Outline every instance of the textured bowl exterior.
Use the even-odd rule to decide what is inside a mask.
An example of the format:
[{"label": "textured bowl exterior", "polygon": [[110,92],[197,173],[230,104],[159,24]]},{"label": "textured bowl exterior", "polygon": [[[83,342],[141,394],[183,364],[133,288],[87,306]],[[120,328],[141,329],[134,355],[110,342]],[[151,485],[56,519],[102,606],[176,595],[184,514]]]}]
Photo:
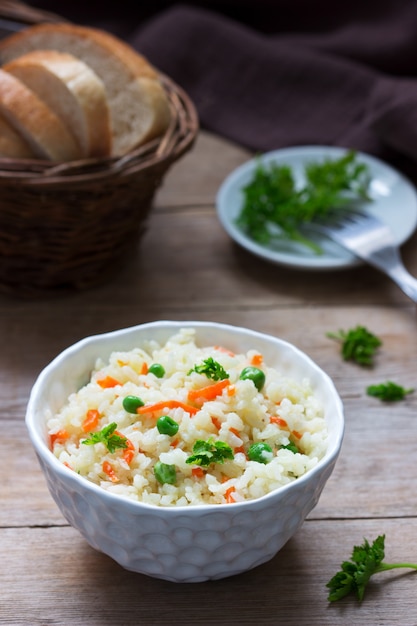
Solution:
[{"label": "textured bowl exterior", "polygon": [[[79,342],[59,355],[40,375],[32,390],[26,416],[26,424],[52,496],[68,522],[78,530],[92,547],[108,555],[126,569],[175,582],[197,582],[222,578],[243,572],[270,560],[297,530],[316,504],[336,462],[341,446],[344,426],[342,405],[333,384],[326,374],[305,355],[289,344],[281,340],[245,329],[214,323],[161,321],[91,337]],[[284,364],[289,375],[308,376],[324,404],[330,439],[328,452],[315,468],[296,481],[259,499],[242,503],[166,508],[139,503],[111,494],[82,478],[61,464],[48,448],[45,420],[46,408],[55,411],[65,402],[68,395],[86,382],[97,356],[105,358],[116,349],[131,349],[144,339],[155,338],[164,341],[182,327],[196,327],[198,340],[204,343],[221,343],[236,351],[244,351],[255,347],[262,351],[267,362]]]}]

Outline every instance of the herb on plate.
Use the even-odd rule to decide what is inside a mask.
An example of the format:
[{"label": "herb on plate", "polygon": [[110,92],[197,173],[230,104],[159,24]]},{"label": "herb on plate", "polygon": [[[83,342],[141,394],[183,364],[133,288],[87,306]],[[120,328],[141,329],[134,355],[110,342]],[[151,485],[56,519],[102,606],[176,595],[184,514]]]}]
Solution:
[{"label": "herb on plate", "polygon": [[208,441],[201,440],[197,440],[193,447],[193,454],[186,459],[186,464],[195,464],[203,467],[207,467],[212,463],[219,463],[223,464],[226,459],[234,460],[234,454],[232,448],[226,443],[222,441],[214,441],[211,437]]},{"label": "herb on plate", "polygon": [[201,365],[196,365],[187,373],[190,374],[194,372],[201,374],[204,374],[206,377],[215,381],[228,379],[229,375],[226,371],[221,364],[216,361],[211,357],[206,358]]},{"label": "herb on plate", "polygon": [[341,353],[344,360],[351,360],[363,366],[372,366],[374,356],[376,351],[382,344],[381,340],[364,326],[357,326],[346,331],[340,330],[336,333],[330,332],[326,333],[327,337],[337,340],[341,343]]},{"label": "herb on plate", "polygon": [[376,573],[397,568],[406,568],[417,569],[417,564],[409,563],[387,563],[383,562],[385,555],[385,535],[379,535],[371,545],[365,538],[363,545],[353,547],[351,559],[341,564],[341,569],[326,585],[329,590],[328,600],[331,602],[337,601],[351,593],[355,594],[360,602],[363,599],[366,587],[371,577]]},{"label": "herb on plate", "polygon": [[358,162],[355,151],[350,151],[338,159],[326,159],[319,163],[311,162],[305,166],[305,184],[301,188],[297,186],[293,172],[289,166],[272,164],[268,168],[259,161],[252,179],[243,189],[244,201],[242,209],[237,219],[237,225],[251,238],[262,245],[266,245],[276,238],[289,240],[301,243],[317,254],[323,253],[319,245],[302,234],[302,227],[317,218],[327,217],[331,212],[340,208],[348,209],[362,202],[370,202],[368,191],[370,180],[369,168],[366,164]]},{"label": "herb on plate", "polygon": [[391,381],[386,381],[388,382],[368,386],[366,390],[368,395],[378,398],[382,401],[387,402],[391,402],[400,401],[404,399],[406,395],[407,395],[415,391],[413,388],[406,388]]},{"label": "herb on plate", "polygon": [[114,453],[118,448],[124,449],[128,447],[127,438],[114,433],[118,425],[114,422],[104,427],[100,432],[90,433],[89,437],[81,442],[82,444],[89,445],[93,445],[97,443],[103,443],[107,448],[110,453]]}]

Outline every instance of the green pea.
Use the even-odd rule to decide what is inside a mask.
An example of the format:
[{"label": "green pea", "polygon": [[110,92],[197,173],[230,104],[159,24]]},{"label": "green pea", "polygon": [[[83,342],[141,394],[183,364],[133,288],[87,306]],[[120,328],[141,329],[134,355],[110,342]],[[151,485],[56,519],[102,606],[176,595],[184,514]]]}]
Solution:
[{"label": "green pea", "polygon": [[160,434],[165,434],[171,436],[175,435],[178,431],[179,427],[178,423],[168,415],[165,415],[160,417],[157,421],[156,425],[158,430]]},{"label": "green pea", "polygon": [[242,370],[240,375],[240,379],[248,379],[252,380],[259,392],[265,384],[265,375],[263,371],[258,368],[252,366],[248,366]]},{"label": "green pea", "polygon": [[124,398],[122,403],[123,407],[128,413],[132,413],[134,414],[136,413],[138,408],[144,405],[144,403],[139,397],[131,395],[129,395]]},{"label": "green pea", "polygon": [[150,366],[149,365],[148,373],[150,373],[154,374],[157,378],[161,378],[165,375],[165,371],[164,367],[161,364],[155,363]]},{"label": "green pea", "polygon": [[157,480],[162,484],[168,483],[169,484],[176,484],[176,470],[175,465],[167,464],[160,462],[162,461],[157,461],[154,467],[154,474]]},{"label": "green pea", "polygon": [[272,460],[273,456],[273,452],[271,447],[267,444],[263,442],[256,442],[251,445],[248,450],[248,456],[250,460],[266,464]]}]

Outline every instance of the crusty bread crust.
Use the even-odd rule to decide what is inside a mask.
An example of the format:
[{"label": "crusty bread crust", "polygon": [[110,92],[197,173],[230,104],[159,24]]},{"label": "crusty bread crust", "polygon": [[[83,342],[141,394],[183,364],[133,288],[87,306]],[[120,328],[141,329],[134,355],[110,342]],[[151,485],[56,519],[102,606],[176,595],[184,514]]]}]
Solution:
[{"label": "crusty bread crust", "polygon": [[81,154],[85,157],[104,157],[110,155],[112,142],[111,137],[110,116],[104,84],[94,71],[83,62],[72,55],[51,50],[37,51],[27,53],[4,65],[3,69],[14,75],[29,88],[58,115],[80,145]]},{"label": "crusty bread crust", "polygon": [[139,145],[163,133],[169,124],[170,112],[166,94],[152,65],[132,48],[109,33],[92,28],[63,23],[35,25],[10,36],[0,42],[0,61],[4,63],[33,50],[55,50],[71,54],[85,62],[98,75],[105,85],[107,100],[110,111],[113,140],[112,155],[119,156]]},{"label": "crusty bread crust", "polygon": [[49,107],[45,104],[29,89],[14,76],[0,69],[0,112],[12,126],[27,142],[37,156],[55,161],[64,161],[75,160],[81,157],[79,146],[72,135],[61,121]]},{"label": "crusty bread crust", "polygon": [[27,143],[14,129],[4,117],[0,115],[0,158],[25,159],[36,158],[30,147]]}]

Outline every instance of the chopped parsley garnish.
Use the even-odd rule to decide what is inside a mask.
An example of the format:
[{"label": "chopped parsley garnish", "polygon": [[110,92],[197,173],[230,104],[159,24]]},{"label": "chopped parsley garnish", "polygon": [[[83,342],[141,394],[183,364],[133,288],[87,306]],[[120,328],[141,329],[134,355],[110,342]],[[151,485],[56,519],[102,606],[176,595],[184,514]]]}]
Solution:
[{"label": "chopped parsley garnish", "polygon": [[206,377],[215,381],[227,379],[229,378],[229,374],[226,371],[221,364],[216,361],[211,357],[206,358],[201,365],[196,365],[190,370],[189,370],[188,374],[195,372],[200,374],[204,374]]},{"label": "chopped parsley garnish", "polygon": [[339,330],[339,333],[328,332],[327,337],[337,340],[341,343],[341,353],[344,360],[350,360],[354,361],[360,365],[367,366],[372,366],[375,353],[378,347],[382,346],[382,342],[377,336],[372,333],[364,326],[358,326],[347,331]]},{"label": "chopped parsley garnish", "polygon": [[114,422],[104,427],[101,431],[90,433],[89,437],[81,442],[82,444],[89,445],[93,445],[97,443],[103,443],[107,448],[110,453],[114,453],[118,448],[124,449],[127,448],[127,439],[124,437],[114,433],[118,425]]},{"label": "chopped parsley garnish", "polygon": [[214,441],[211,437],[208,441],[201,440],[197,440],[193,447],[193,454],[186,459],[186,464],[195,464],[203,467],[207,467],[212,463],[219,463],[223,464],[226,459],[234,460],[234,454],[232,448],[226,443],[222,441]]},{"label": "chopped parsley garnish", "polygon": [[326,159],[319,163],[313,162],[305,166],[305,184],[300,189],[296,184],[292,169],[287,165],[279,166],[271,163],[268,168],[259,162],[252,179],[243,190],[244,196],[243,207],[237,219],[237,225],[254,240],[264,245],[275,239],[287,239],[300,242],[318,254],[322,253],[321,248],[302,233],[301,227],[317,218],[327,217],[331,211],[370,201],[368,191],[370,180],[369,168],[366,164],[357,162],[355,151],[350,151],[338,159]]},{"label": "chopped parsley garnish", "polygon": [[346,596],[351,593],[354,593],[360,601],[363,599],[366,586],[373,574],[384,571],[397,568],[406,568],[417,569],[417,564],[409,563],[399,563],[391,564],[382,562],[385,556],[385,535],[381,535],[371,544],[365,539],[363,545],[354,547],[352,553],[351,560],[345,561],[341,564],[341,569],[326,585],[329,590],[328,600],[332,602],[336,601]]},{"label": "chopped parsley garnish", "polygon": [[387,382],[375,385],[368,386],[366,390],[368,395],[378,398],[382,401],[389,402],[400,401],[404,399],[407,394],[414,392],[414,388],[406,388],[391,381],[387,381]]}]

